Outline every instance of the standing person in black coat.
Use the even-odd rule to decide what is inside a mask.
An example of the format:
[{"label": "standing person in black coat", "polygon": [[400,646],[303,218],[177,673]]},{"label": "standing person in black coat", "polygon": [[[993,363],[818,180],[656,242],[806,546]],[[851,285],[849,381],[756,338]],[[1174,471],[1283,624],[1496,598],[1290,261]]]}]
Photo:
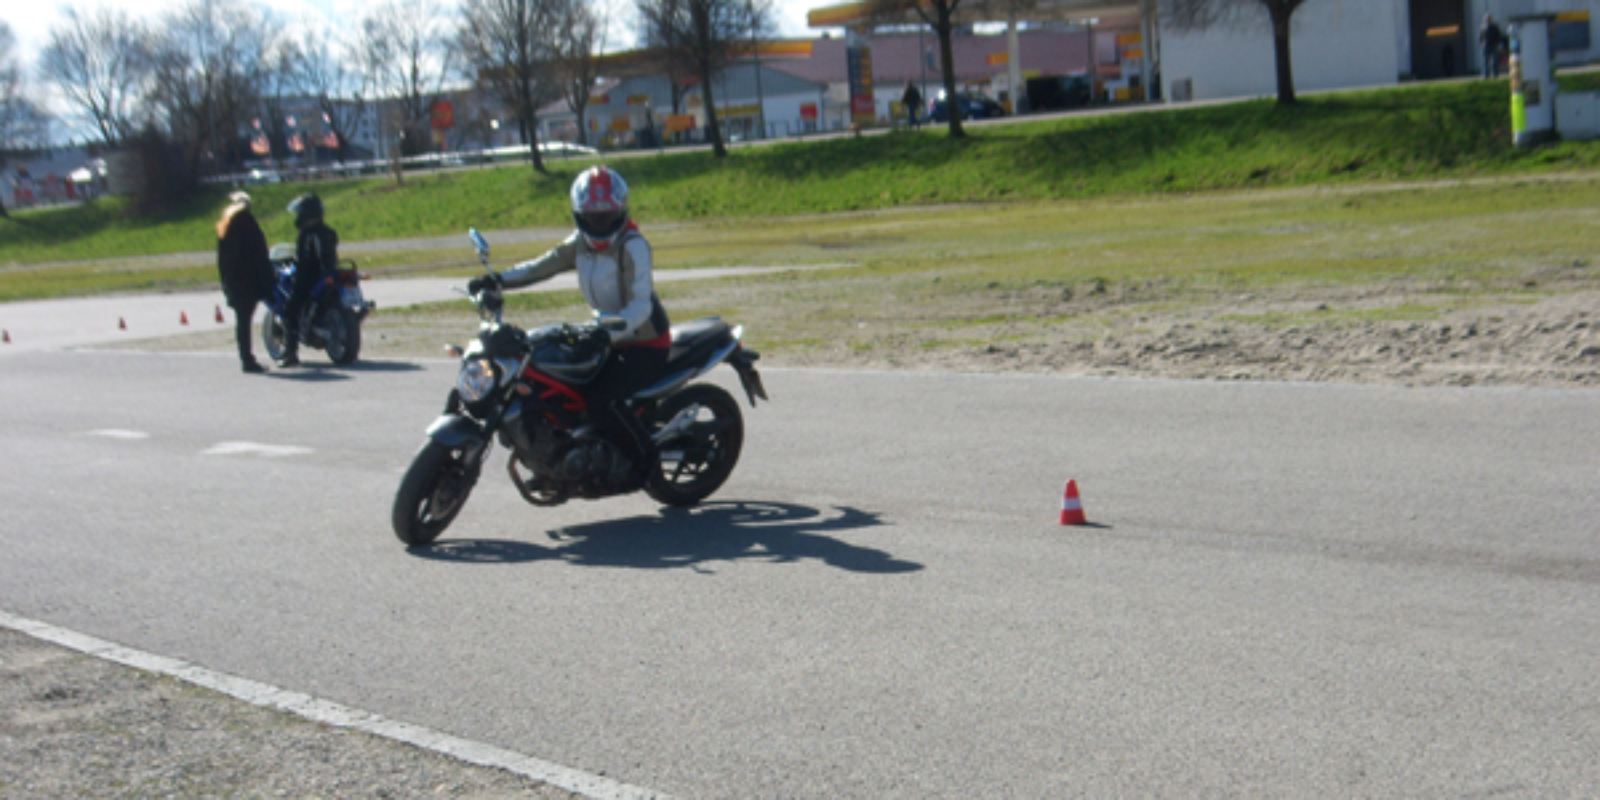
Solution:
[{"label": "standing person in black coat", "polygon": [[266,372],[253,355],[251,343],[251,329],[256,305],[269,296],[275,280],[265,236],[251,211],[251,197],[243,192],[234,192],[217,225],[219,276],[227,303],[235,312],[237,345],[243,371],[247,373]]},{"label": "standing person in black coat", "polygon": [[1492,14],[1485,13],[1480,27],[1479,36],[1480,49],[1482,57],[1482,74],[1485,79],[1498,78],[1498,58],[1505,41],[1504,33],[1495,21]]},{"label": "standing person in black coat", "polygon": [[[323,204],[315,193],[307,193],[297,197],[287,208],[295,217],[295,224],[299,232],[296,248],[296,272],[294,285],[284,313],[285,329],[285,350],[280,364],[285,367],[298,365],[298,344],[303,332],[300,326],[300,310],[308,301],[316,284],[333,275],[337,268],[338,235],[323,221]],[[315,318],[315,308],[306,319]]]},{"label": "standing person in black coat", "polygon": [[923,96],[912,81],[908,81],[902,96],[902,103],[908,116],[908,124],[914,129],[920,127],[919,120],[919,115],[923,101]]}]

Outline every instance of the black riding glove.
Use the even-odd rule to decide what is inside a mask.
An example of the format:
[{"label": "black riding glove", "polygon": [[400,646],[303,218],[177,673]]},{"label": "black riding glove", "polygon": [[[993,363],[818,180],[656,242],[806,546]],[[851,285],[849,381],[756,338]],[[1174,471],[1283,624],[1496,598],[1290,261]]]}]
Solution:
[{"label": "black riding glove", "polygon": [[610,346],[611,338],[607,331],[591,325],[579,325],[573,327],[573,353],[577,360],[586,360],[604,352]]},{"label": "black riding glove", "polygon": [[471,279],[468,283],[467,288],[470,294],[477,295],[488,289],[498,290],[502,287],[503,283],[501,276],[498,273],[490,272],[483,275],[477,276]]}]

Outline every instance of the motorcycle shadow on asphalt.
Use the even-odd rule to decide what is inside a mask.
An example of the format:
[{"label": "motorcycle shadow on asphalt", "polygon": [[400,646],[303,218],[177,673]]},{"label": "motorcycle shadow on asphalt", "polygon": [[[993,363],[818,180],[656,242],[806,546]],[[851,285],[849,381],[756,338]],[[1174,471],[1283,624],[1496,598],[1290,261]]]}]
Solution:
[{"label": "motorcycle shadow on asphalt", "polygon": [[922,570],[922,564],[897,559],[885,552],[848,543],[826,534],[883,525],[879,515],[843,506],[825,511],[797,504],[758,501],[710,502],[688,509],[663,508],[659,515],[639,516],[555,529],[545,533],[555,546],[500,540],[442,540],[430,548],[411,548],[407,551],[421,558],[472,563],[510,563],[557,559],[574,565],[656,569],[688,568],[711,573],[710,563],[750,560],[781,564],[814,560],[855,573],[896,574]]},{"label": "motorcycle shadow on asphalt", "polygon": [[272,367],[266,377],[303,382],[319,382],[348,380],[352,377],[351,373],[407,372],[420,371],[422,366],[413,362],[397,361],[360,361],[350,365],[323,364],[303,362],[295,367]]}]

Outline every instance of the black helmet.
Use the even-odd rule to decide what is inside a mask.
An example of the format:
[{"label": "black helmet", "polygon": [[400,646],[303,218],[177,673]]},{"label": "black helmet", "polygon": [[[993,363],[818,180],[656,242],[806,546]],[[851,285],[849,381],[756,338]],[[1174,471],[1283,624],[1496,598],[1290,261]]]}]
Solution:
[{"label": "black helmet", "polygon": [[287,206],[287,210],[295,215],[295,223],[297,227],[302,227],[323,217],[323,207],[320,198],[314,193],[305,193],[296,198]]}]

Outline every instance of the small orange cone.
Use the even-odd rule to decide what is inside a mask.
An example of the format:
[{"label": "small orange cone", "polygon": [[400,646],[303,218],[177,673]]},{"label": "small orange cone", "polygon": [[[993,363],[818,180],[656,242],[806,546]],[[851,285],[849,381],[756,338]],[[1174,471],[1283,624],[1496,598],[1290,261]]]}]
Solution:
[{"label": "small orange cone", "polygon": [[3,334],[3,343],[11,343],[11,338],[8,329],[6,330],[0,331],[0,334]]},{"label": "small orange cone", "polygon": [[1065,487],[1059,521],[1059,525],[1080,525],[1087,524],[1087,522],[1075,480],[1069,480]]},{"label": "small orange cone", "polygon": [[215,321],[220,324],[225,322],[225,318],[223,312],[220,307],[221,306],[217,304],[215,314]]},{"label": "small orange cone", "polygon": [[180,325],[188,325],[189,323],[186,314],[186,312],[180,311]]},{"label": "small orange cone", "polygon": [[118,326],[119,330],[126,330],[127,326],[123,317],[119,317],[119,321]]}]

